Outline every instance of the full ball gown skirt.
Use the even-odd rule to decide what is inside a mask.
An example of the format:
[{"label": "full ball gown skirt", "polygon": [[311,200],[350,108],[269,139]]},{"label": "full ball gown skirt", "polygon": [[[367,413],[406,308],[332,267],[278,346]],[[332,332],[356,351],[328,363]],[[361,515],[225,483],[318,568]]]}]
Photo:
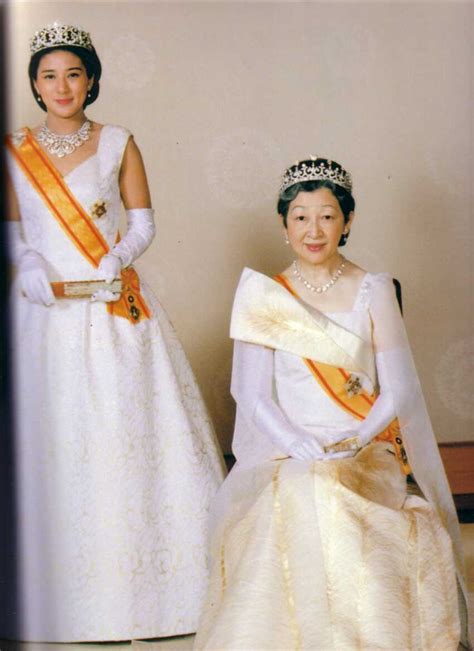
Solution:
[{"label": "full ball gown skirt", "polygon": [[211,651],[457,651],[459,636],[458,602],[451,539],[427,501],[415,495],[405,498],[405,479],[394,456],[388,453],[384,444],[374,444],[353,458],[327,462],[306,462],[293,459],[270,461],[255,468],[232,471],[226,481],[218,500],[219,521],[213,534],[211,580],[205,608],[193,649]]},{"label": "full ball gown skirt", "polygon": [[[18,626],[12,630],[8,613],[4,614],[3,635],[18,639],[42,641],[95,641],[168,636],[195,632],[208,580],[206,539],[209,506],[223,478],[223,465],[215,435],[187,359],[160,303],[142,281],[142,293],[153,315],[134,326],[126,319],[110,315],[104,303],[61,299],[52,308],[31,303],[13,288],[17,504],[19,549]],[[111,247],[115,241],[120,213],[118,174],[129,133],[121,127],[106,125],[101,131],[98,151],[64,178],[87,212],[98,199],[107,201],[107,213],[95,222]],[[26,241],[47,260],[51,280],[82,280],[95,278],[95,271],[67,238],[12,159],[9,168],[19,201]]]},{"label": "full ball gown skirt", "polygon": [[[284,457],[238,406],[233,445],[237,462],[219,491],[211,514],[211,583],[193,649],[197,651],[457,651],[460,634],[460,621],[455,561],[451,537],[431,503],[417,495],[407,495],[406,480],[389,442],[369,445],[352,458],[323,461],[302,461]],[[335,442],[341,433],[354,431],[359,421],[338,406],[322,388],[300,356],[277,348],[274,352],[273,399],[290,422],[316,435],[323,446]],[[351,311],[330,313],[330,320],[371,343],[373,326],[368,309],[373,295],[385,276],[367,273]],[[254,297],[257,308],[265,303],[265,296]],[[281,326],[282,319],[275,316],[271,322]],[[272,310],[278,304],[272,296]],[[265,321],[261,331],[267,333]]]}]

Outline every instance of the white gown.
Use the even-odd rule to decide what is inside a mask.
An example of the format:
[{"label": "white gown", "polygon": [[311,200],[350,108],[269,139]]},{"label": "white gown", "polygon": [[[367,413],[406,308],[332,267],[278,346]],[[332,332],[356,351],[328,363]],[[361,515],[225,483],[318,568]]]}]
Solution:
[{"label": "white gown", "polygon": [[[262,379],[248,389],[258,371],[256,360],[248,373],[234,362],[233,393],[238,402],[233,447],[237,462],[218,493],[213,509],[211,541],[211,582],[194,647],[195,651],[295,651],[299,650],[324,651],[456,651],[461,634],[455,562],[451,537],[432,503],[415,494],[407,494],[406,481],[389,443],[370,444],[354,457],[327,461],[304,461],[287,457],[255,423],[254,415],[259,409],[243,394],[258,392]],[[307,330],[307,322],[298,318],[301,307],[277,284],[250,270],[244,272],[234,305],[233,320],[235,333],[241,327],[238,345],[251,341],[263,360],[271,356],[270,379],[272,399],[289,423],[312,433],[323,446],[338,440],[341,433],[355,430],[359,421],[344,411],[322,389],[300,355],[289,352],[289,329],[294,328],[293,348],[301,338],[309,348],[311,337],[317,342],[317,335]],[[375,293],[386,284],[385,277],[367,273],[352,311],[332,313],[328,319],[372,345],[373,327],[369,307]],[[243,295],[255,309],[247,312]],[[431,450],[426,446],[426,461]]]},{"label": "white gown", "polygon": [[[52,308],[31,303],[13,287],[17,486],[19,598],[19,625],[11,631],[11,613],[5,613],[2,630],[15,639],[57,642],[115,640],[178,635],[196,631],[208,579],[206,542],[209,505],[223,478],[223,465],[216,438],[187,359],[161,305],[143,282],[141,291],[153,315],[134,326],[127,319],[110,315],[102,302],[60,299]],[[69,240],[11,157],[8,163],[19,202],[26,242],[47,260],[50,280],[95,279],[95,271]],[[120,127],[107,125],[102,128],[97,153],[65,176],[67,185],[88,213],[95,202],[104,199],[108,205],[107,213],[95,222],[110,246],[115,243],[120,213],[118,175],[129,132]]]}]

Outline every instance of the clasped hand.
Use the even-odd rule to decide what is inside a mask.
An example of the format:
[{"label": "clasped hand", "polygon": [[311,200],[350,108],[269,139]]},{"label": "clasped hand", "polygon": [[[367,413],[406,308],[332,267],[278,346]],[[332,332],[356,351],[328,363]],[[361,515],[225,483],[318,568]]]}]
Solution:
[{"label": "clasped hand", "polygon": [[[355,455],[358,450],[332,451],[325,451],[324,447],[319,442],[316,437],[308,435],[308,436],[294,442],[290,446],[288,452],[290,457],[302,460],[332,460],[351,457]],[[341,434],[341,437],[334,442],[341,442],[355,435],[352,431]]]},{"label": "clasped hand", "polygon": [[[119,278],[121,273],[122,264],[121,263],[121,259],[116,255],[110,253],[103,256],[99,264],[97,271],[97,278],[105,280],[106,283],[111,284],[115,278]],[[100,289],[91,296],[91,301],[114,302],[120,299],[120,294],[106,289]]]}]

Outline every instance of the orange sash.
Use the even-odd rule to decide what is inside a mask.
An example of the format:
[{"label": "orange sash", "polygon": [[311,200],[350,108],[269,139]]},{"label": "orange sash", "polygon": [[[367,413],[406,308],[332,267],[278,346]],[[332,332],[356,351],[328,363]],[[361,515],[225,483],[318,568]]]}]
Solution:
[{"label": "orange sash", "polygon": [[[32,136],[31,131],[25,127],[17,145],[18,134],[7,137],[6,144],[27,178],[43,200],[52,215],[77,249],[90,263],[93,267],[98,268],[101,259],[110,249],[100,231],[69,189],[63,178]],[[150,318],[150,312],[140,292],[140,282],[137,272],[131,266],[121,271],[122,291],[120,300],[106,304],[110,314],[126,318],[134,324],[145,318]]]},{"label": "orange sash", "polygon": [[[377,397],[378,393],[369,394],[362,387],[356,375],[352,374],[341,368],[304,358],[305,363],[318,383],[328,396],[342,409],[359,420],[364,420],[370,411]],[[410,474],[411,471],[401,435],[398,419],[396,417],[386,429],[374,439],[378,441],[389,441],[393,446],[400,464],[405,474]],[[287,279],[282,274],[273,278],[284,287],[294,296],[299,298],[297,294]]]}]

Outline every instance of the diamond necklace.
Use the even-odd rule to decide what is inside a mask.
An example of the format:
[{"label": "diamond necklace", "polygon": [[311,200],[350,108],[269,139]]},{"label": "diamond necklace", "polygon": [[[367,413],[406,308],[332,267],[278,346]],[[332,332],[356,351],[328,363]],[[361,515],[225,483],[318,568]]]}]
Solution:
[{"label": "diamond necklace", "polygon": [[321,286],[317,286],[313,285],[306,280],[299,269],[296,259],[293,264],[293,273],[298,279],[302,283],[312,292],[320,293],[328,291],[337,281],[343,273],[345,267],[346,261],[344,257],[342,257],[342,261],[334,275],[327,283]]},{"label": "diamond necklace", "polygon": [[63,135],[54,133],[44,124],[41,128],[36,137],[39,142],[43,144],[50,153],[61,158],[74,152],[80,146],[89,139],[90,135],[91,123],[87,118],[78,131],[70,134]]}]

